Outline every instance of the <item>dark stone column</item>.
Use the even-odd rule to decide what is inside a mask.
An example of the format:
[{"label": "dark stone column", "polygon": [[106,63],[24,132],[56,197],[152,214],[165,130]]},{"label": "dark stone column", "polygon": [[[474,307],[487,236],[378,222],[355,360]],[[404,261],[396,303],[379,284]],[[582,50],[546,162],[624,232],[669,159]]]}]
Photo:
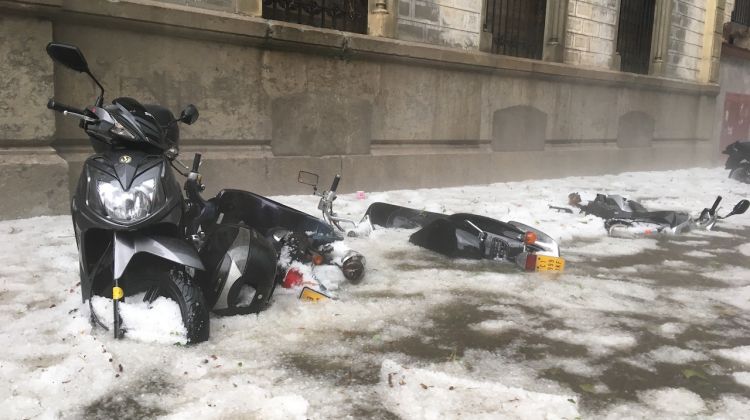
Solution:
[{"label": "dark stone column", "polygon": [[564,57],[566,24],[567,17],[568,0],[549,0],[547,3],[547,9],[545,31],[545,40],[543,57],[544,61],[563,62]]},{"label": "dark stone column", "polygon": [[656,0],[656,6],[654,18],[654,26],[652,34],[652,62],[649,70],[649,74],[654,75],[664,75],[667,56],[669,37],[671,27],[671,23],[673,0]]}]

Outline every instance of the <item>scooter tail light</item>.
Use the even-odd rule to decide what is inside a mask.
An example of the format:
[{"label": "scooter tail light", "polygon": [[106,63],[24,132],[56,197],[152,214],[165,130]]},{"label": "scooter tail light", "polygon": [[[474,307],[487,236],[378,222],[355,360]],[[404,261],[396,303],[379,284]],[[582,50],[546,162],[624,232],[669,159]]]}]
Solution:
[{"label": "scooter tail light", "polygon": [[524,243],[527,245],[533,245],[537,240],[538,239],[536,233],[531,231],[529,231],[525,233],[524,238]]},{"label": "scooter tail light", "polygon": [[301,285],[303,282],[303,276],[301,272],[294,268],[288,270],[282,283],[283,288],[292,288]]},{"label": "scooter tail light", "polygon": [[323,255],[317,253],[313,253],[312,257],[312,261],[314,265],[322,265],[325,261],[325,257],[324,259]]},{"label": "scooter tail light", "polygon": [[528,254],[526,258],[525,267],[525,271],[536,271],[536,266],[537,258],[536,254]]}]

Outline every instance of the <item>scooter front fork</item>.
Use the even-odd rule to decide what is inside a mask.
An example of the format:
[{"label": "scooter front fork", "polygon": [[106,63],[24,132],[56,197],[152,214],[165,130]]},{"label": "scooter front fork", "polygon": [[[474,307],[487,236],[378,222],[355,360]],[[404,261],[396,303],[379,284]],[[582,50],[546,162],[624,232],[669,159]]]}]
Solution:
[{"label": "scooter front fork", "polygon": [[113,328],[114,332],[114,338],[118,339],[123,337],[121,325],[122,325],[122,321],[119,312],[119,302],[123,299],[124,295],[123,289],[119,287],[118,279],[115,279],[112,291],[113,308],[114,316]]}]

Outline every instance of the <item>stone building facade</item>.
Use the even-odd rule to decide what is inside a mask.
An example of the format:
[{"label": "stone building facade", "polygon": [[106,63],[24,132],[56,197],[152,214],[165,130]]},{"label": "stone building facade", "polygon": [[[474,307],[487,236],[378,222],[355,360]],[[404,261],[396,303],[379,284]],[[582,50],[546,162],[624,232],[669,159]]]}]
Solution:
[{"label": "stone building facade", "polygon": [[[0,61],[0,187],[5,197],[24,197],[0,202],[0,219],[65,212],[84,158],[91,154],[90,144],[76,123],[43,107],[50,97],[78,107],[90,104],[97,90],[87,78],[50,62],[43,49],[50,40],[79,45],[106,91],[106,99],[129,95],[147,103],[160,103],[177,112],[188,103],[195,103],[202,115],[195,125],[182,128],[182,155],[185,160],[199,150],[207,158],[203,170],[209,194],[221,187],[242,188],[268,194],[307,192],[295,182],[298,169],[320,172],[322,178],[342,173],[341,191],[476,184],[507,180],[709,165],[714,157],[713,118],[716,107],[717,83],[724,0],[652,0],[654,15],[642,16],[630,12],[627,22],[653,21],[645,31],[651,40],[644,49],[617,49],[623,26],[620,0],[496,0],[490,15],[487,0],[370,0],[365,4],[342,0],[345,6],[321,15],[312,7],[303,24],[279,20],[293,17],[278,0],[0,0],[0,54],[9,59]],[[639,72],[619,71],[629,59],[623,53],[637,57]],[[500,11],[513,9],[517,18],[502,20]],[[627,33],[643,47],[647,43],[631,30]]]}]

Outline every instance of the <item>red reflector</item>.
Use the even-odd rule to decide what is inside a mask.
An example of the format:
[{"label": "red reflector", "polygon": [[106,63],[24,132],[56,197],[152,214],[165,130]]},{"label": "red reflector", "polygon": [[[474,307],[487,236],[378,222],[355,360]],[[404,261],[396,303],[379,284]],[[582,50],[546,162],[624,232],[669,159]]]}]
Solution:
[{"label": "red reflector", "polygon": [[293,269],[288,270],[281,286],[285,288],[290,288],[298,286],[302,284],[303,280],[303,275],[297,269],[291,268]]},{"label": "red reflector", "polygon": [[526,271],[536,271],[536,262],[537,258],[535,254],[528,254],[526,259],[525,268]]}]

